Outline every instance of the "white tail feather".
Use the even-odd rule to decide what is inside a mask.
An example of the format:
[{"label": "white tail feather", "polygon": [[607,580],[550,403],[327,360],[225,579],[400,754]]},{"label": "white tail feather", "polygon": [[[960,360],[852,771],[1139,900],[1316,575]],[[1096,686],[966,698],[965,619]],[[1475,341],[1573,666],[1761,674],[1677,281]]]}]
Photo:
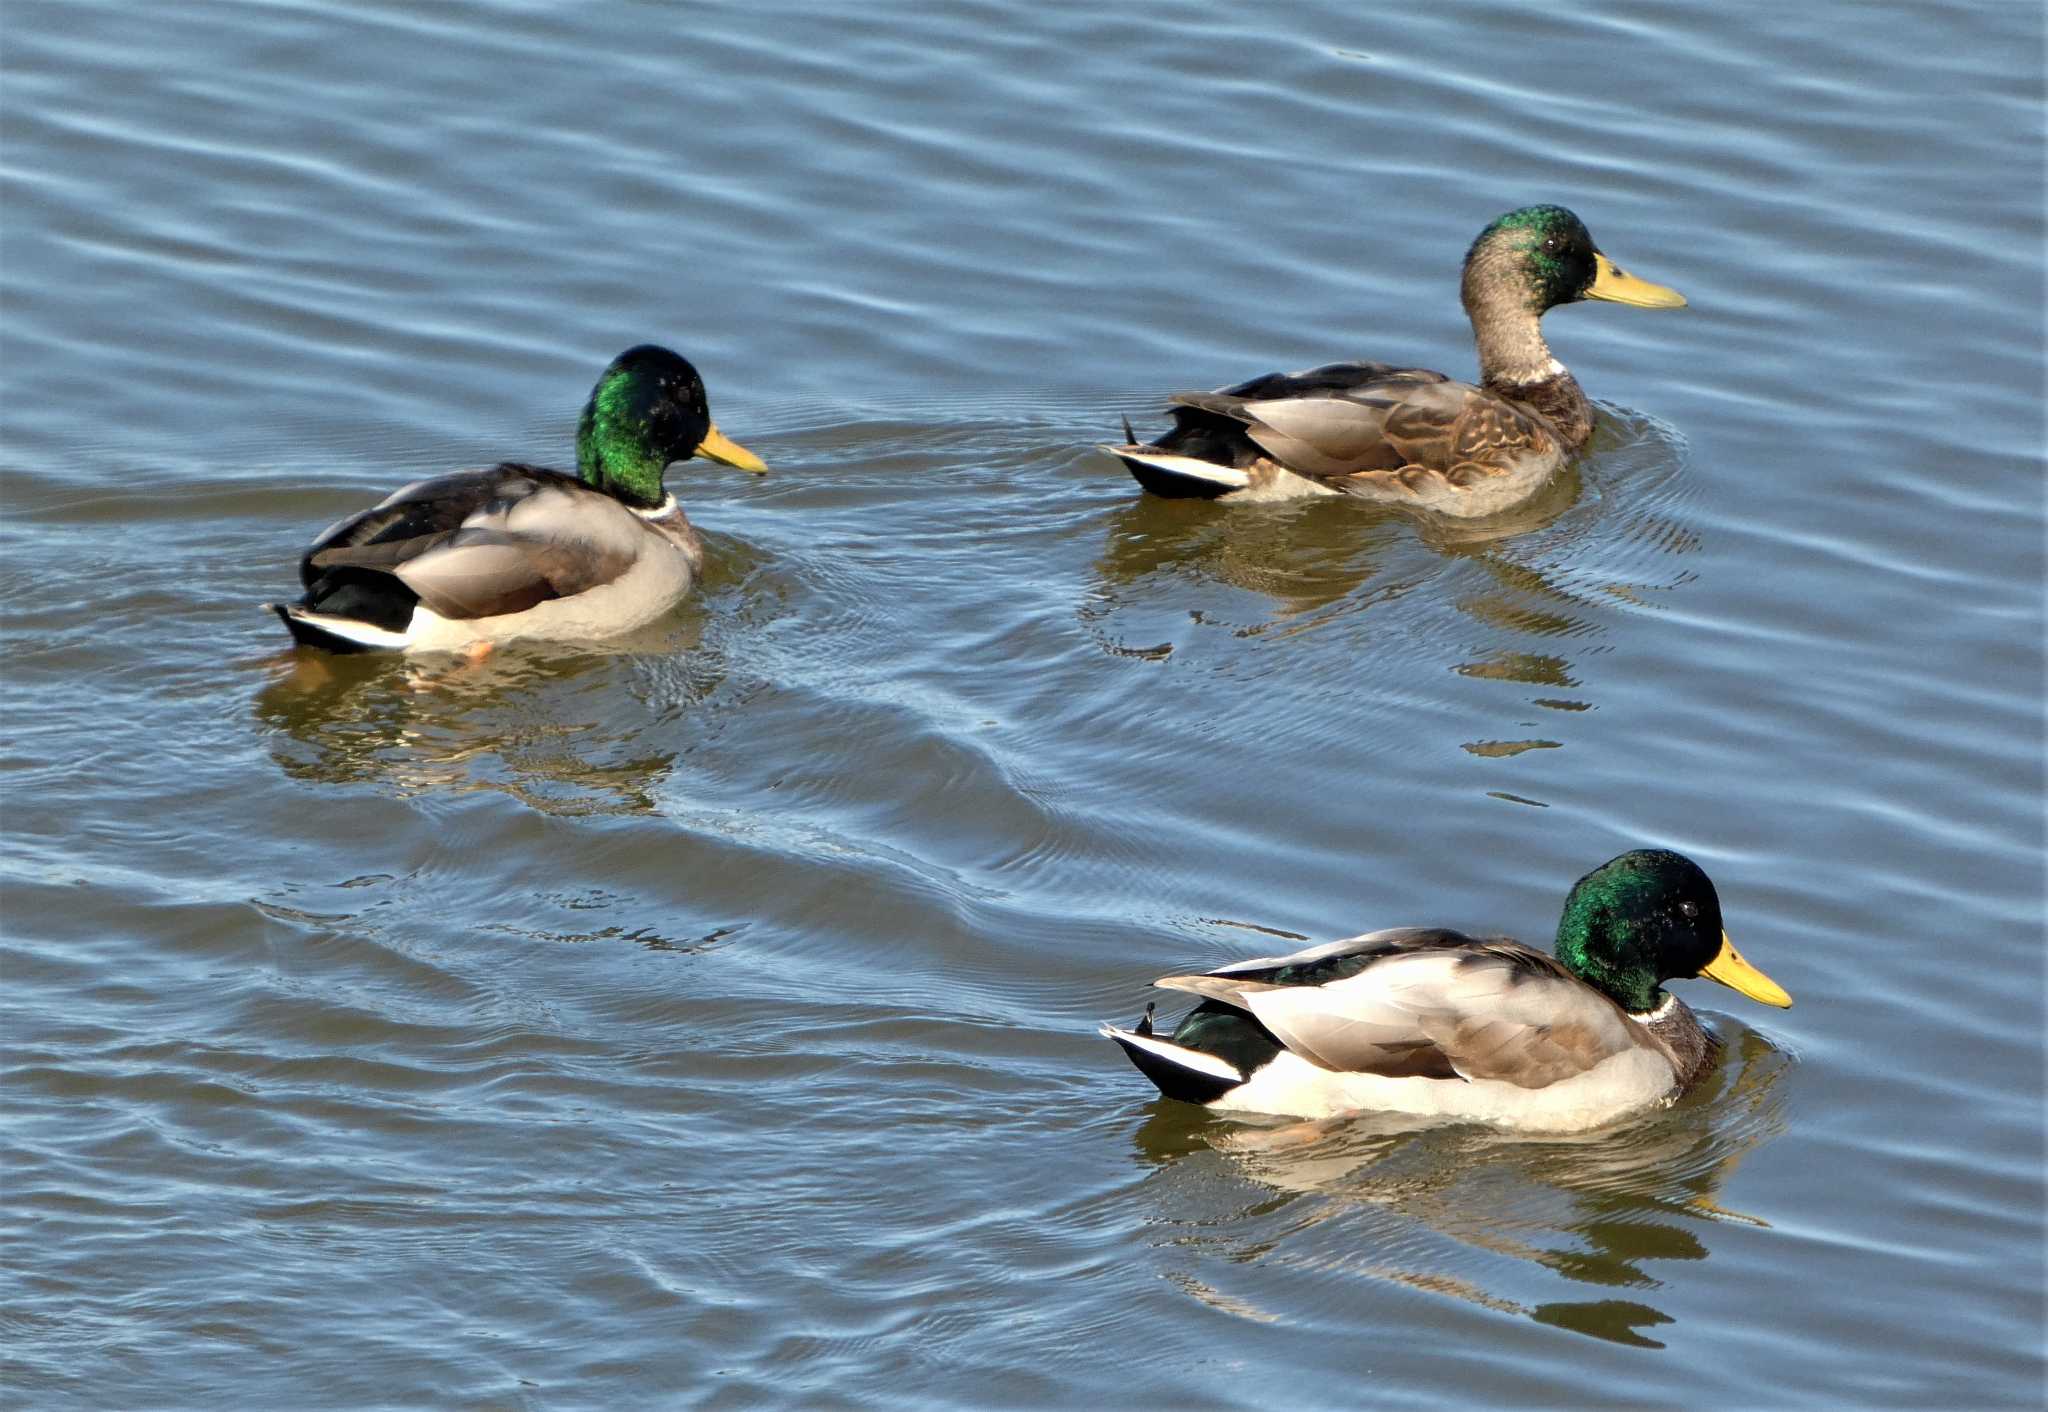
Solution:
[{"label": "white tail feather", "polygon": [[359,620],[308,611],[287,604],[285,611],[294,619],[313,625],[334,636],[368,647],[386,649],[403,649],[410,645],[411,639],[407,633],[391,631]]},{"label": "white tail feather", "polygon": [[1098,1028],[1105,1037],[1140,1048],[1178,1066],[1215,1078],[1236,1084],[1244,1078],[1236,1068],[1223,1059],[1177,1045],[1169,1041],[1142,1035],[1105,1023]]},{"label": "white tail feather", "polygon": [[1245,488],[1251,483],[1249,472],[1190,457],[1164,453],[1139,451],[1124,447],[1104,445],[1100,449],[1125,460],[1139,462],[1175,476],[1233,488]]}]

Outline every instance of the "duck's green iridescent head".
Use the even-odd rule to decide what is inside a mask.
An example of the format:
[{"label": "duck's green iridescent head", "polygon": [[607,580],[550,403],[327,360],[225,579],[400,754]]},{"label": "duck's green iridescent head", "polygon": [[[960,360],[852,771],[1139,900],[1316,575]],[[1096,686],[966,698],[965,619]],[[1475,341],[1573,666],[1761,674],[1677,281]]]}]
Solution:
[{"label": "duck's green iridescent head", "polygon": [[1491,303],[1515,303],[1538,315],[1555,306],[1589,298],[1647,307],[1684,307],[1687,301],[1677,291],[1637,278],[1618,268],[1598,248],[1581,220],[1566,207],[1545,204],[1525,207],[1499,217],[1476,238],[1465,259],[1463,290],[1467,310]]},{"label": "duck's green iridescent head", "polygon": [[711,420],[704,386],[695,368],[678,354],[656,345],[640,345],[619,354],[599,377],[582,412],[576,437],[580,479],[638,508],[654,508],[664,501],[663,471],[672,462],[698,456],[755,473],[768,469],[758,456],[726,438]]},{"label": "duck's green iridescent head", "polygon": [[1556,955],[1575,974],[1637,1015],[1653,1010],[1663,1000],[1662,981],[1706,976],[1763,1003],[1784,1007],[1792,1003],[1788,994],[1743,959],[1726,936],[1716,890],[1704,871],[1684,855],[1666,850],[1638,850],[1619,856],[1579,879],[1567,897],[1556,940]]}]

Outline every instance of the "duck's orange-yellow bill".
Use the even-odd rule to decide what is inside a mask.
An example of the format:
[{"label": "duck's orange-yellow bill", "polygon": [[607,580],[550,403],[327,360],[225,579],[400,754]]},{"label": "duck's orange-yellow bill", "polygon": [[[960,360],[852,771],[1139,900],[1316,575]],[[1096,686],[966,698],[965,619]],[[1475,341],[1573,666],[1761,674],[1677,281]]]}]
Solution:
[{"label": "duck's orange-yellow bill", "polygon": [[1758,1002],[1782,1008],[1789,1008],[1794,1002],[1785,990],[1741,957],[1724,930],[1720,949],[1714,960],[1701,970],[1701,975],[1725,985]]},{"label": "duck's orange-yellow bill", "polygon": [[757,455],[726,437],[713,423],[694,453],[697,456],[753,473],[765,473],[768,467]]},{"label": "duck's orange-yellow bill", "polygon": [[1602,253],[1595,251],[1596,277],[1586,292],[1586,297],[1642,307],[1665,308],[1686,307],[1687,299],[1674,289],[1638,278],[1618,268]]}]

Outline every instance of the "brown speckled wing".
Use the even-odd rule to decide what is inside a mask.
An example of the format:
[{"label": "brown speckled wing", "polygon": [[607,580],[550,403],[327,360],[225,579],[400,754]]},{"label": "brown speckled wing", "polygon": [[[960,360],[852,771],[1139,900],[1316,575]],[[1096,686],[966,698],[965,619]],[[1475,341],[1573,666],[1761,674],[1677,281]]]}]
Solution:
[{"label": "brown speckled wing", "polygon": [[1342,491],[1419,490],[1436,479],[1464,487],[1557,453],[1556,440],[1533,415],[1484,389],[1422,370],[1355,365],[1362,376],[1340,387],[1332,376],[1309,382],[1304,375],[1249,384],[1263,395],[1247,398],[1231,392],[1179,395],[1175,405],[1238,423],[1247,441],[1281,466]]},{"label": "brown speckled wing", "polygon": [[1481,390],[1467,400],[1451,429],[1449,441],[1449,473],[1460,467],[1470,467],[1482,474],[1496,474],[1531,457],[1545,457],[1560,453],[1555,439],[1536,418],[1512,404]]}]

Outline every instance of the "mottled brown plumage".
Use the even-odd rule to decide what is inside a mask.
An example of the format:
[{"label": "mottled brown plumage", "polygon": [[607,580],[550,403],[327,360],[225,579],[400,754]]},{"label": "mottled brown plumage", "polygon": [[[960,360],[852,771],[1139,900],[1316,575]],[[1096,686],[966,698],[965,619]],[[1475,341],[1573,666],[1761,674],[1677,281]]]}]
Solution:
[{"label": "mottled brown plumage", "polygon": [[1502,217],[1479,236],[1466,257],[1461,292],[1480,356],[1480,382],[1460,382],[1433,371],[1375,362],[1336,363],[1298,373],[1270,374],[1212,393],[1179,393],[1169,400],[1174,427],[1157,441],[1106,446],[1148,491],[1171,497],[1279,499],[1316,495],[1346,495],[1461,517],[1497,514],[1526,500],[1591,439],[1594,411],[1573,376],[1551,355],[1538,322],[1548,307],[1589,297],[1666,308],[1685,303],[1675,292],[1628,276],[1600,254],[1577,217],[1559,207],[1533,207]]}]

